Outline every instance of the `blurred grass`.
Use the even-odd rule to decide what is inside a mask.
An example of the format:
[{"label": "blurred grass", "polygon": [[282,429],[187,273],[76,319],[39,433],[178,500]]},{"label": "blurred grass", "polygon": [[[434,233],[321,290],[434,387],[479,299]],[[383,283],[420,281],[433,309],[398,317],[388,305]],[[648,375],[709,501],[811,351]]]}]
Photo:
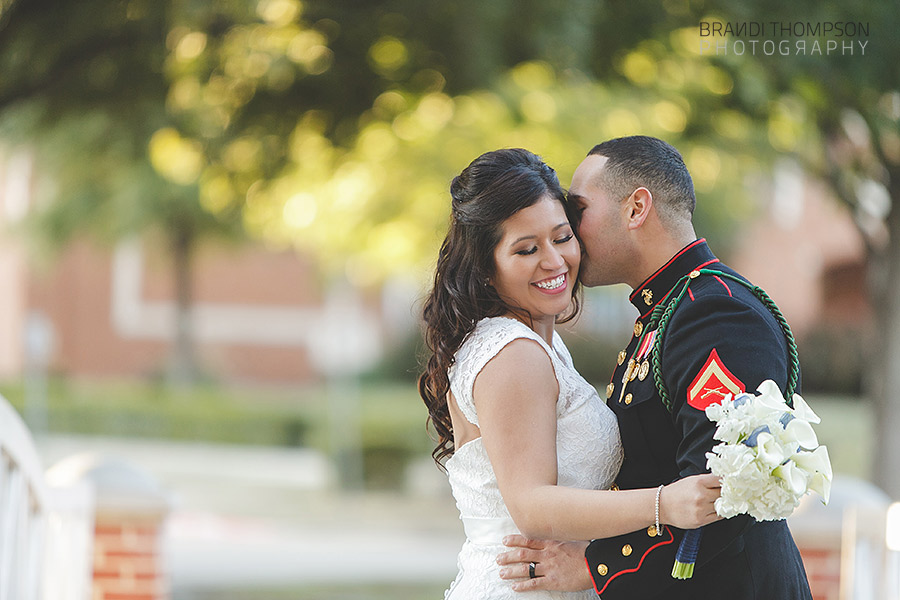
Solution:
[{"label": "blurred grass", "polygon": [[819,442],[827,447],[834,472],[871,481],[873,470],[873,455],[875,448],[875,414],[870,402],[857,397],[804,394],[804,398],[821,419],[821,423],[814,426]]},{"label": "blurred grass", "polygon": [[429,598],[436,599],[442,598],[449,582],[442,584],[380,584],[370,585],[350,584],[334,586],[306,586],[298,588],[252,588],[244,590],[207,590],[195,592],[186,591],[175,595],[172,600],[420,600]]},{"label": "blurred grass", "polygon": [[[427,456],[433,446],[425,430],[426,411],[412,382],[368,382],[332,387],[321,385],[292,388],[197,386],[178,390],[140,381],[92,381],[51,379],[47,393],[47,428],[50,432],[282,446],[306,446],[329,452],[335,448],[333,437],[341,437],[358,425],[363,447],[376,470],[389,471],[412,455]],[[835,471],[869,480],[872,467],[874,417],[869,403],[858,398],[847,396],[805,395],[806,399],[823,420],[815,428],[821,443],[827,445]],[[22,414],[26,414],[24,384],[20,381],[0,382],[0,391]]]},{"label": "blurred grass", "polygon": [[[227,443],[297,446],[306,445],[314,418],[301,402],[290,402],[290,397],[273,392],[245,391],[203,386],[181,389],[168,389],[158,385],[131,381],[85,381],[54,378],[48,382],[44,422],[48,432],[222,442]],[[26,406],[26,389],[22,381],[8,381],[0,384],[0,391],[25,417],[34,430],[36,422],[34,418],[36,406]]]},{"label": "blurred grass", "polygon": [[413,383],[343,383],[337,386],[317,385],[290,388],[217,386],[206,384],[183,388],[172,388],[144,381],[76,380],[54,378],[48,381],[44,417],[37,417],[23,381],[0,381],[0,393],[19,410],[34,433],[52,433],[163,439],[201,442],[314,448],[331,455],[346,447],[347,440],[358,438],[363,450],[367,477],[371,476],[373,487],[389,488],[400,483],[403,465],[414,455],[427,456],[433,447],[425,428],[426,411]]}]

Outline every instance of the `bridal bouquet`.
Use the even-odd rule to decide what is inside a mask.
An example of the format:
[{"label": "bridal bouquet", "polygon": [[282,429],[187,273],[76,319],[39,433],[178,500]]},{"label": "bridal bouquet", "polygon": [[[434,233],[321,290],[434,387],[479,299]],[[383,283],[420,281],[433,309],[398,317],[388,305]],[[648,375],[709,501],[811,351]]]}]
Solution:
[{"label": "bridal bouquet", "polygon": [[[720,441],[707,455],[707,467],[721,479],[721,496],[715,502],[716,513],[725,518],[747,513],[758,521],[783,519],[790,515],[808,491],[815,491],[827,504],[830,494],[832,471],[826,447],[819,445],[812,425],[821,421],[799,394],[793,396],[793,407],[788,405],[777,385],[770,379],[759,385],[756,396],[745,393],[705,408],[708,418],[718,425],[713,438]],[[702,529],[687,531],[679,548],[672,574],[676,579],[691,578]]]},{"label": "bridal bouquet", "polygon": [[826,446],[820,446],[811,424],[818,424],[820,419],[799,395],[793,395],[793,408],[786,403],[777,385],[769,379],[759,386],[757,397],[746,393],[706,408],[708,419],[718,424],[714,439],[721,441],[707,456],[709,469],[722,480],[722,493],[715,503],[716,513],[725,518],[748,513],[758,521],[783,519],[789,516],[809,491],[815,491],[827,504],[830,494],[832,472]]}]

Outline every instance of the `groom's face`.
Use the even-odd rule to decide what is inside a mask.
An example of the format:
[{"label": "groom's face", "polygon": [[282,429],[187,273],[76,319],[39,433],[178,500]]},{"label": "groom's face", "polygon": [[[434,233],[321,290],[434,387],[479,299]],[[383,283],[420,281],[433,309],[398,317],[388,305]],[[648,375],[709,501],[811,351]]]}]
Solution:
[{"label": "groom's face", "polygon": [[589,286],[607,285],[625,282],[628,268],[635,255],[630,249],[631,241],[625,226],[623,198],[611,198],[603,185],[602,173],[608,158],[598,155],[588,155],[575,171],[569,191],[569,195],[580,213],[578,232],[584,248],[580,274],[583,284]]}]

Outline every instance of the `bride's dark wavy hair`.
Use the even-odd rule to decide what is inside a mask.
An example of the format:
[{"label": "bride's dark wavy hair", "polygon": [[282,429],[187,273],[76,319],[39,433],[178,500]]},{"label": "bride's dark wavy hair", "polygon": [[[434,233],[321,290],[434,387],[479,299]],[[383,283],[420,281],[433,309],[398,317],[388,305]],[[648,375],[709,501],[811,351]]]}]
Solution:
[{"label": "bride's dark wavy hair", "polygon": [[[454,362],[454,355],[467,335],[482,318],[516,312],[527,319],[531,317],[523,308],[506,304],[489,283],[495,273],[494,251],[502,236],[501,225],[514,214],[548,196],[561,202],[575,230],[575,217],[554,170],[531,152],[521,149],[502,149],[482,154],[452,180],[450,187],[452,202],[449,230],[440,248],[432,289],[426,299],[423,310],[425,343],[432,353],[418,381],[419,392],[429,412],[429,420],[437,435],[437,445],[431,454],[438,465],[454,453],[453,431],[448,404],[449,383],[448,370]],[[573,287],[573,302],[569,309],[556,320],[561,323],[577,316],[580,304],[580,283],[577,278]]]}]

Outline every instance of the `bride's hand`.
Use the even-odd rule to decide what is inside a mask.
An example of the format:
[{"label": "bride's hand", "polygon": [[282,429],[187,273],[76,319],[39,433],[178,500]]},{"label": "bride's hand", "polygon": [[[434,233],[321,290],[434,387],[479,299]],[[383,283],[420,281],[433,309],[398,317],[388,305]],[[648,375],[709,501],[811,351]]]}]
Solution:
[{"label": "bride's hand", "polygon": [[660,521],[682,529],[693,529],[721,519],[715,512],[714,502],[720,495],[721,488],[718,476],[710,474],[702,474],[684,478],[665,486],[660,493]]}]

